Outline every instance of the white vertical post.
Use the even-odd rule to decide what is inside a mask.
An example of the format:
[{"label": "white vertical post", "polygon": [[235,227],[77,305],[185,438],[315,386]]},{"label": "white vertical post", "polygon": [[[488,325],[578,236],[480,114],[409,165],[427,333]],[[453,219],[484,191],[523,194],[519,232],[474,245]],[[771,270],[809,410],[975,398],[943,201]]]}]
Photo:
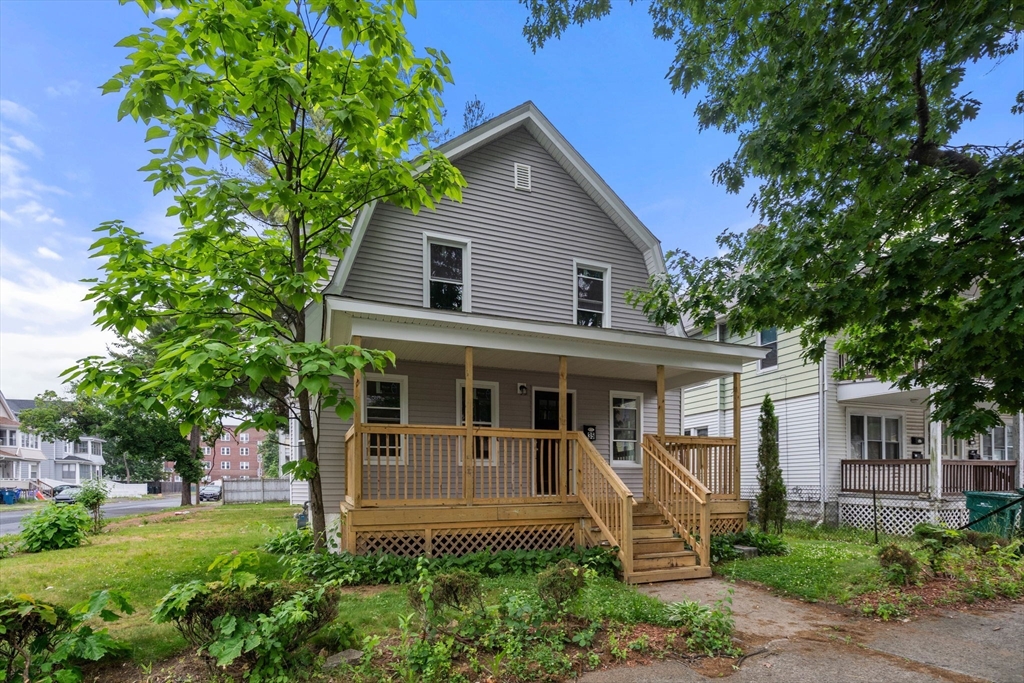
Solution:
[{"label": "white vertical post", "polygon": [[942,500],[942,463],[941,459],[942,441],[942,422],[933,419],[933,408],[929,402],[927,415],[928,421],[928,455],[930,463],[930,492],[932,500]]},{"label": "white vertical post", "polygon": [[1018,481],[1017,483],[1019,488],[1024,488],[1024,410],[1018,413],[1017,430],[1016,429],[1017,442],[1017,467]]}]

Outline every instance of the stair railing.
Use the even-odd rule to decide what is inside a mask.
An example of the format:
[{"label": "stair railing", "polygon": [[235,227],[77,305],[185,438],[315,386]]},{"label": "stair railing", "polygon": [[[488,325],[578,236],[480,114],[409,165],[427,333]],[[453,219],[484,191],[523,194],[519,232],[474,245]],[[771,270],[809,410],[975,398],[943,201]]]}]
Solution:
[{"label": "stair railing", "polygon": [[577,432],[577,499],[582,503],[609,543],[618,550],[624,576],[628,577],[633,572],[633,508],[636,504],[632,493],[587,438]]},{"label": "stair railing", "polygon": [[684,541],[689,544],[697,555],[701,566],[710,567],[710,512],[708,504],[710,493],[709,489],[669,453],[653,435],[646,435],[642,441],[644,497],[654,503]]}]

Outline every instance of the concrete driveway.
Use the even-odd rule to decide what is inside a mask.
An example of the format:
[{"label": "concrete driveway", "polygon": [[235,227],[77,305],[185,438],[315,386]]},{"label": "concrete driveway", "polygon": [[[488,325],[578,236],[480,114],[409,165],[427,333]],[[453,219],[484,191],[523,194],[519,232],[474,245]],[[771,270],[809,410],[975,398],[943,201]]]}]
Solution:
[{"label": "concrete driveway", "polygon": [[[128,499],[109,502],[102,507],[105,518],[109,519],[148,512],[152,512],[178,506],[180,502],[180,494],[173,494],[165,497],[147,498],[135,500]],[[28,506],[16,505],[14,506],[0,506],[0,536],[10,534],[20,533],[21,528],[21,522],[24,517],[39,509],[39,506]]]},{"label": "concrete driveway", "polygon": [[[709,605],[727,595],[731,586],[737,637],[748,655],[728,679],[737,683],[769,682],[790,683],[846,682],[883,683],[933,683],[938,681],[1024,683],[1024,605],[1019,604],[984,610],[937,612],[910,622],[880,623],[834,610],[781,597],[749,585],[729,583],[717,577],[705,580],[657,584],[641,587],[641,591],[667,601],[696,600]],[[582,683],[705,683],[708,679],[682,662],[666,661],[654,665],[594,672],[581,677]]]}]

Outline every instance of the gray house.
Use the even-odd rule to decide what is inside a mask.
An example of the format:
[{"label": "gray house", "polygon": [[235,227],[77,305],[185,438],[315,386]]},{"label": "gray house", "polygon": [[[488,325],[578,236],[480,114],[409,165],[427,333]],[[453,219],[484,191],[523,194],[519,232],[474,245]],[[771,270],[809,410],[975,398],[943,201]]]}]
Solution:
[{"label": "gray house", "polygon": [[[37,466],[30,469],[30,473],[34,473],[33,480],[40,479],[49,484],[64,483],[80,484],[89,479],[100,479],[105,461],[103,457],[103,439],[93,436],[84,436],[73,442],[58,440],[54,442],[43,440],[36,436],[25,433],[23,440],[32,442],[41,455],[37,462]],[[10,399],[6,401],[15,416],[21,412],[35,407],[35,401],[31,399]]]},{"label": "gray house", "polygon": [[321,415],[318,425],[325,504],[332,520],[338,521],[340,547],[357,553],[456,554],[478,550],[606,543],[619,548],[627,581],[646,581],[710,575],[707,540],[713,531],[743,528],[747,507],[739,498],[738,437],[683,437],[682,388],[722,377],[738,382],[743,365],[765,356],[760,348],[684,337],[678,328],[655,326],[625,301],[625,293],[665,270],[660,243],[532,103],[523,104],[440,147],[468,180],[462,203],[443,201],[436,210],[413,213],[382,202],[365,209],[352,227],[352,244],[325,289],[322,304],[307,309],[308,328],[334,344],[354,343],[395,352],[398,366],[381,375],[367,373],[340,380],[359,405],[352,421],[344,422],[332,413]]}]

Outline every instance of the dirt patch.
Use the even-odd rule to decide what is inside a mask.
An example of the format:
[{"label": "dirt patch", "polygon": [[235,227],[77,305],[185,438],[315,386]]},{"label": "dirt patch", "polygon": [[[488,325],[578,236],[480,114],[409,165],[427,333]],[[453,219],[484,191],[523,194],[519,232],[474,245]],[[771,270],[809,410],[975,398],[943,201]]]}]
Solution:
[{"label": "dirt patch", "polygon": [[195,655],[185,655],[153,664],[152,667],[142,668],[137,664],[129,661],[109,662],[83,667],[83,683],[192,683],[210,679],[210,671],[205,662]]},{"label": "dirt patch", "polygon": [[851,600],[849,607],[854,614],[871,617],[877,621],[904,620],[934,613],[943,609],[968,610],[973,608],[990,609],[1024,604],[1024,598],[1013,598],[999,597],[980,599],[965,593],[963,583],[955,579],[943,577],[929,579],[921,585],[915,585],[863,594]]},{"label": "dirt patch", "polygon": [[379,585],[342,586],[338,588],[338,592],[342,595],[351,595],[363,598],[373,597],[395,587],[391,585],[383,584]]},{"label": "dirt patch", "polygon": [[200,516],[205,515],[216,508],[210,507],[195,507],[187,510],[181,510],[173,509],[168,511],[151,514],[143,514],[143,516],[131,518],[123,518],[109,523],[105,526],[105,530],[112,531],[128,528],[143,527],[153,524],[186,522]]}]

